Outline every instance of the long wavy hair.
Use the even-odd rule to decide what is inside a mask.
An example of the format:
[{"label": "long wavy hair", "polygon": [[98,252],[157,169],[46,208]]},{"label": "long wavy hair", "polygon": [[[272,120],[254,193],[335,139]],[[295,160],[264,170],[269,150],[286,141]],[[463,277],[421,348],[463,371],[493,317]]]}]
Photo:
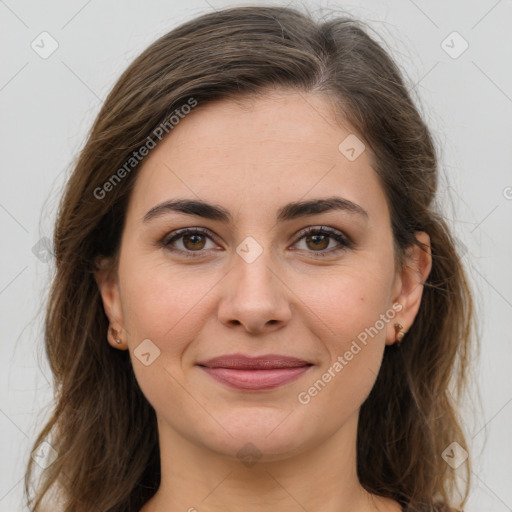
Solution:
[{"label": "long wavy hair", "polygon": [[[47,440],[58,456],[43,472],[29,458],[24,486],[31,511],[44,510],[74,512],[137,512],[156,492],[160,482],[160,462],[155,411],[144,397],[135,378],[128,351],[117,351],[106,342],[108,323],[94,276],[98,256],[118,257],[127,204],[140,164],[125,164],[155,133],[155,129],[166,122],[170,135],[169,117],[193,98],[199,105],[219,99],[241,100],[276,88],[324,95],[332,102],[334,118],[349,121],[373,153],[377,172],[389,204],[396,258],[401,265],[406,248],[418,243],[414,231],[425,231],[431,238],[432,270],[425,284],[420,310],[402,345],[386,347],[378,379],[360,410],[357,444],[358,479],[367,491],[397,500],[405,510],[456,510],[465,504],[469,491],[469,460],[455,473],[441,455],[453,441],[468,450],[458,411],[473,353],[474,309],[471,291],[450,229],[435,206],[438,171],[436,151],[431,134],[412,99],[399,68],[362,23],[344,15],[318,21],[305,9],[253,6],[226,9],[205,14],[183,24],[156,40],[126,69],[109,94],[94,123],[61,198],[54,234],[55,273],[47,304],[44,335],[46,353],[54,377],[55,405],[50,417],[34,443],[34,450]],[[113,182],[111,176],[125,165],[121,180]],[[456,475],[465,470],[462,493]]]}]

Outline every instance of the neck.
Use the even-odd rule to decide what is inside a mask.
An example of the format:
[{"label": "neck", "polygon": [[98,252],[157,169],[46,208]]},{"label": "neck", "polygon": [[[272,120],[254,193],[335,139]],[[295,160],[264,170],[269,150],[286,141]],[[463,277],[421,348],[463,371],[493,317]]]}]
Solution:
[{"label": "neck", "polygon": [[263,509],[275,512],[295,512],[299,510],[321,510],[325,512],[397,512],[401,509],[396,502],[370,494],[362,488],[357,477],[356,466],[356,441],[358,413],[355,413],[342,427],[321,444],[281,460],[266,461],[262,459],[254,463],[228,459],[206,448],[191,442],[169,428],[162,420],[158,422],[161,460],[161,484],[157,493],[143,508],[141,512],[172,512],[176,511],[201,512],[235,512],[243,508],[244,512],[258,512]]}]

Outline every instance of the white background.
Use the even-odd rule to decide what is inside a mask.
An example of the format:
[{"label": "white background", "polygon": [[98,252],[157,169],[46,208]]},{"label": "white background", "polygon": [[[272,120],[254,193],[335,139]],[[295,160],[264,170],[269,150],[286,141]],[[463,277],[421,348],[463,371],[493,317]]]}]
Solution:
[{"label": "white background", "polygon": [[[189,1],[186,6],[176,0],[126,1],[26,1],[0,0],[0,43],[1,173],[0,202],[1,249],[0,254],[0,454],[0,512],[28,510],[21,505],[23,468],[32,442],[51,405],[51,377],[42,352],[42,309],[52,266],[34,255],[32,248],[43,237],[51,238],[54,216],[63,183],[104,98],[122,71],[147,45],[183,21],[216,8],[249,4],[210,0]],[[512,316],[512,31],[512,2],[508,0],[456,1],[396,0],[387,2],[375,1],[309,2],[309,8],[341,9],[369,23],[380,34],[395,58],[405,70],[439,146],[442,170],[441,195],[449,221],[455,230],[462,247],[468,248],[464,256],[477,297],[482,349],[479,366],[475,366],[473,377],[483,399],[480,412],[464,416],[474,458],[474,484],[467,511],[503,512],[512,510],[512,444],[510,437],[512,422],[512,359],[510,323]],[[42,59],[30,46],[43,30],[49,32],[60,46],[48,59]],[[467,50],[455,60],[440,45],[455,30],[470,44]],[[457,50],[462,42],[452,38],[447,42]]]}]

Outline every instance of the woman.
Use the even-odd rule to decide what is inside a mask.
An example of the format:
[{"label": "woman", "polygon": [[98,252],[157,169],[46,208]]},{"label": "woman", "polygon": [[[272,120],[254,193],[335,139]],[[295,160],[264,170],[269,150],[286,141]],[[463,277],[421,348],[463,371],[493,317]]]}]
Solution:
[{"label": "woman", "polygon": [[[55,457],[43,466],[40,485],[30,494],[36,458],[31,459],[25,480],[32,510],[101,511],[343,511],[456,510],[467,498],[470,473],[465,441],[451,390],[463,391],[470,353],[473,308],[470,291],[449,230],[433,205],[437,182],[437,162],[431,136],[411,100],[395,63],[355,20],[340,17],[323,23],[288,7],[242,7],[210,13],[183,24],[156,41],[135,60],[116,83],[97,118],[62,199],[54,237],[57,270],[49,299],[45,335],[47,352],[56,383],[56,409],[34,445],[35,452],[43,443]],[[465,486],[460,503],[453,502],[455,475],[463,473]]]}]

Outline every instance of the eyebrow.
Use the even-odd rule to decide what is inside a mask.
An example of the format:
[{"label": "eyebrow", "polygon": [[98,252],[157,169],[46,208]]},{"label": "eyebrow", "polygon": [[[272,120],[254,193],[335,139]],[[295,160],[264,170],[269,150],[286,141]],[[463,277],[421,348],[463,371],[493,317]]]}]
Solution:
[{"label": "eyebrow", "polygon": [[[277,215],[277,222],[283,222],[307,216],[320,214],[330,211],[339,210],[358,215],[366,220],[369,216],[366,210],[359,205],[351,201],[341,197],[333,196],[333,197],[293,202],[287,204],[279,209]],[[175,212],[202,217],[208,219],[229,223],[233,223],[233,218],[230,211],[221,206],[207,203],[201,200],[181,199],[174,199],[166,201],[155,206],[146,213],[143,218],[144,223],[168,213]]]}]

